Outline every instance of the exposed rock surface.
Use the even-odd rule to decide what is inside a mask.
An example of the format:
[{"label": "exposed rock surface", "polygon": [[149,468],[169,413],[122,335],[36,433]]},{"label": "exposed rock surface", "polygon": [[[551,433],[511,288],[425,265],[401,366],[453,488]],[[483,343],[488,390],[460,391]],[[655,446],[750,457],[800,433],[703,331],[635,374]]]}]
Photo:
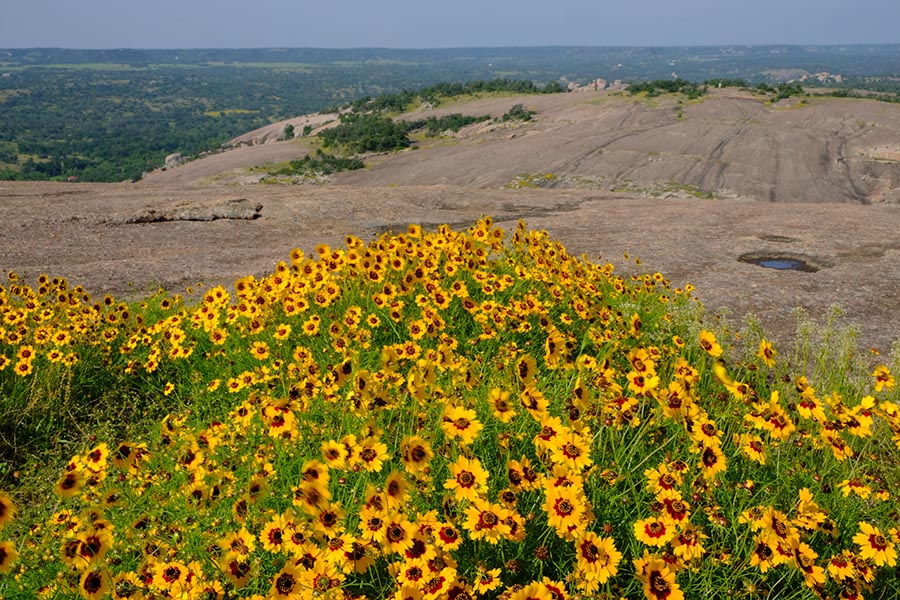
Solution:
[{"label": "exposed rock surface", "polygon": [[164,210],[158,210],[154,208],[148,208],[135,215],[117,217],[109,221],[110,223],[133,224],[178,221],[212,221],[221,219],[244,220],[250,220],[258,218],[262,209],[262,204],[252,202],[246,199],[230,199],[210,204],[201,205],[187,204]]},{"label": "exposed rock surface", "polygon": [[[389,188],[253,186],[239,190],[248,203],[266,206],[257,219],[173,220],[124,226],[116,223],[151,210],[175,215],[181,207],[218,207],[236,195],[231,188],[159,188],[128,184],[0,183],[0,270],[16,270],[32,281],[41,273],[64,277],[98,295],[137,296],[162,285],[176,293],[197,282],[230,284],[241,275],[268,273],[297,246],[311,252],[319,242],[340,247],[348,233],[367,239],[389,230],[401,231],[411,222],[433,227],[444,222],[462,228],[487,213],[509,231],[523,218],[531,228],[545,229],[574,253],[613,263],[621,273],[661,271],[675,286],[697,285],[696,296],[712,310],[725,310],[734,322],[753,312],[778,341],[790,340],[796,325],[794,310],[798,306],[821,320],[837,302],[845,308],[846,322],[860,328],[860,343],[886,351],[900,336],[900,206],[844,204],[769,203],[734,200],[665,199],[637,198],[626,194],[577,190],[478,190],[447,186]],[[740,261],[753,253],[805,259],[819,267],[817,272],[778,271]],[[641,258],[641,266],[623,258],[623,251]]]},{"label": "exposed rock surface", "polygon": [[[674,187],[700,195],[778,202],[900,203],[900,106],[868,99],[817,98],[784,100],[768,105],[762,97],[725,87],[698,101],[678,101],[675,97],[643,98],[591,90],[578,93],[483,99],[457,103],[404,116],[415,119],[454,113],[500,117],[516,103],[536,111],[535,119],[526,123],[507,123],[505,129],[481,126],[447,139],[426,140],[415,150],[366,157],[369,168],[335,175],[332,183],[351,186],[454,185],[475,188],[498,188],[514,184],[523,175],[553,174],[541,186],[617,191],[650,196]],[[141,186],[232,184],[254,181],[250,167],[299,158],[311,151],[305,140],[269,143],[227,151],[148,177]],[[253,142],[280,135],[286,121],[238,138]]]},{"label": "exposed rock surface", "polygon": [[184,156],[180,153],[173,153],[166,156],[164,163],[164,168],[168,170],[168,169],[172,169],[178,166],[184,162]]}]

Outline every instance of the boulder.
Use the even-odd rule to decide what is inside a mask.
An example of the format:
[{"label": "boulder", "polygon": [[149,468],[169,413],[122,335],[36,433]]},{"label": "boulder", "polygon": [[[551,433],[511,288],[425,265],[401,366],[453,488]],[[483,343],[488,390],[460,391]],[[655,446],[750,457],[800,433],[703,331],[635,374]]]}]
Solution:
[{"label": "boulder", "polygon": [[180,153],[173,153],[165,157],[165,161],[164,168],[167,170],[178,166],[184,162],[184,156]]}]

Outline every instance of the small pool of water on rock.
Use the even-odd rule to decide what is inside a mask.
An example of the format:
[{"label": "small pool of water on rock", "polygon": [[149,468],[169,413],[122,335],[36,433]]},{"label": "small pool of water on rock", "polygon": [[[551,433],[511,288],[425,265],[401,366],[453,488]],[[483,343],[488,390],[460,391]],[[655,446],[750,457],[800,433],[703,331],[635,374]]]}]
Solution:
[{"label": "small pool of water on rock", "polygon": [[757,263],[762,267],[783,270],[805,270],[809,266],[801,261],[793,260],[764,260]]},{"label": "small pool of water on rock", "polygon": [[741,259],[742,261],[762,267],[779,270],[790,270],[804,272],[814,272],[819,271],[817,267],[799,259],[779,257],[747,257]]}]

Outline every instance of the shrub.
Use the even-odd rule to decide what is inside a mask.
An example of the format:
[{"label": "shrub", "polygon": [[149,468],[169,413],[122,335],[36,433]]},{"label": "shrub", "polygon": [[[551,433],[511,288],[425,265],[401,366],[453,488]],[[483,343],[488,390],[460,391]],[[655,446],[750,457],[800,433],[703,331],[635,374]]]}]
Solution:
[{"label": "shrub", "polygon": [[325,147],[344,145],[354,152],[382,152],[400,149],[410,146],[410,141],[404,128],[388,118],[372,114],[347,113],[341,116],[341,125],[322,131],[319,135]]},{"label": "shrub", "polygon": [[289,166],[277,171],[281,175],[304,175],[308,176],[327,175],[347,170],[357,170],[365,167],[363,161],[355,157],[342,157],[323,152],[320,148],[313,154],[309,154],[298,160],[290,161]]},{"label": "shrub", "polygon": [[451,131],[456,132],[468,125],[489,120],[490,115],[475,116],[463,115],[459,113],[454,113],[440,117],[428,117],[427,119],[407,122],[408,130],[425,129],[428,136],[434,136],[446,131]]},{"label": "shrub", "polygon": [[521,121],[530,121],[536,112],[527,109],[521,104],[516,104],[507,111],[502,117],[502,121],[505,122],[516,120]]}]

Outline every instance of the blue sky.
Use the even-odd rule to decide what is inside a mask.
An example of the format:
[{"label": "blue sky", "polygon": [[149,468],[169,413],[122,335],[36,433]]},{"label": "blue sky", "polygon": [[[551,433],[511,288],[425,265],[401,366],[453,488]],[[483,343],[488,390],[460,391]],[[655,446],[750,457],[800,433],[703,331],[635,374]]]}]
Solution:
[{"label": "blue sky", "polygon": [[5,0],[0,15],[0,47],[134,48],[359,47],[420,48],[489,46],[602,45],[832,44],[900,43],[900,0],[625,0],[609,1],[541,0],[331,0],[153,0],[146,2],[125,0]]}]

